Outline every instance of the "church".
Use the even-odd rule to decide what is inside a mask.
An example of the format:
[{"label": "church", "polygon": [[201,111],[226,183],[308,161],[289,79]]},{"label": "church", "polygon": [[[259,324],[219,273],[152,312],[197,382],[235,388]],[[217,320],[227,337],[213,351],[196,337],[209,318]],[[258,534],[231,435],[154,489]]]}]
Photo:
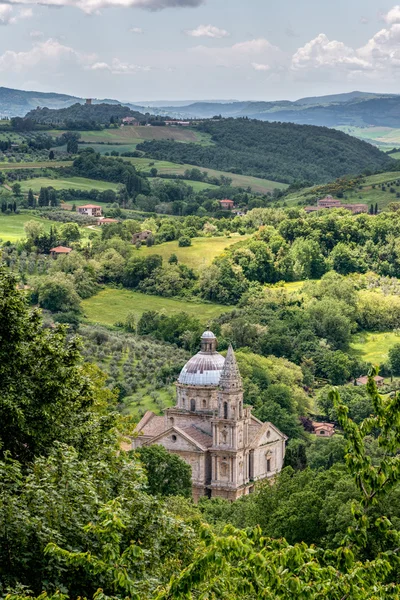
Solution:
[{"label": "church", "polygon": [[271,423],[263,423],[251,414],[251,407],[243,406],[243,389],[242,380],[232,346],[228,350],[226,358],[217,352],[217,339],[211,331],[205,331],[201,338],[201,350],[189,360],[182,370],[177,381],[177,405],[166,410],[164,416],[159,416],[148,410],[137,426],[132,444],[134,448],[145,445],[158,444],[164,446],[169,452],[177,454],[191,466],[193,498],[196,502],[201,496],[221,497],[232,501],[253,491],[255,482],[268,478],[273,479],[281,470],[284,462],[286,436]]}]

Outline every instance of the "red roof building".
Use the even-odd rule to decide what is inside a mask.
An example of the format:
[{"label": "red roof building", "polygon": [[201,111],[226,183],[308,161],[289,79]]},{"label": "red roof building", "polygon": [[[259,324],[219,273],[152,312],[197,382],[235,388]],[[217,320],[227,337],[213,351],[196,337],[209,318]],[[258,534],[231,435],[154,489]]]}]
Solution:
[{"label": "red roof building", "polygon": [[330,423],[324,422],[315,422],[313,421],[312,423],[314,431],[314,434],[319,437],[331,437],[334,435],[335,431],[334,425]]},{"label": "red roof building", "polygon": [[50,250],[50,255],[54,257],[56,257],[59,255],[65,254],[69,254],[72,250],[72,248],[61,246],[57,246],[59,247],[55,247]]},{"label": "red roof building", "polygon": [[229,199],[224,199],[219,201],[220,204],[222,209],[227,210],[231,210],[234,206],[234,201]]},{"label": "red roof building", "polygon": [[77,209],[78,213],[83,215],[95,217],[101,217],[102,215],[102,210],[101,206],[92,204],[88,204],[86,205],[78,206]]},{"label": "red roof building", "polygon": [[[356,383],[358,386],[365,385],[368,383],[368,376],[362,376],[356,380]],[[373,377],[376,384],[378,387],[384,384],[384,378],[378,375]]]}]

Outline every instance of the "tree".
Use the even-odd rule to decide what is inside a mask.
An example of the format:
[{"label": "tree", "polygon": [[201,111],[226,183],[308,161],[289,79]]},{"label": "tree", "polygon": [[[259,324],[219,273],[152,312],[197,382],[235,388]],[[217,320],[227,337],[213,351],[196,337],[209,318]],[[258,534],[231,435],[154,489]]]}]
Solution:
[{"label": "tree", "polygon": [[49,155],[49,160],[54,160],[55,156],[55,154],[53,150],[50,150]]},{"label": "tree", "polygon": [[187,236],[181,236],[179,239],[178,243],[179,247],[186,247],[191,246],[192,242],[191,243],[191,238]]},{"label": "tree", "polygon": [[169,257],[168,262],[170,264],[178,264],[178,258],[176,254],[174,253]]},{"label": "tree", "polygon": [[13,192],[15,196],[19,196],[21,195],[21,191],[22,189],[21,184],[20,184],[16,182],[16,183],[13,184],[12,189]]},{"label": "tree", "polygon": [[49,205],[49,197],[48,188],[45,187],[41,187],[40,190],[39,194],[38,205],[41,207],[45,207]]},{"label": "tree", "polygon": [[398,343],[393,346],[393,347],[389,349],[389,358],[391,370],[394,375],[399,375],[400,373],[400,343]]},{"label": "tree", "polygon": [[186,497],[190,497],[192,488],[191,471],[191,467],[178,456],[167,451],[163,446],[157,445],[139,447],[136,451],[147,472],[147,483],[149,492],[153,495],[168,496],[172,496],[177,495]]},{"label": "tree", "polygon": [[30,188],[28,192],[28,206],[32,208],[34,208],[36,205],[36,200],[33,193],[32,189]]},{"label": "tree", "polygon": [[377,215],[378,213],[378,205],[376,202],[375,207],[375,209],[374,214]]},{"label": "tree", "polygon": [[35,244],[37,240],[45,234],[44,226],[39,221],[33,220],[29,220],[24,225],[24,230],[28,240]]},{"label": "tree", "polygon": [[72,242],[80,241],[81,233],[79,227],[76,223],[66,223],[60,227],[60,238],[62,242],[68,244]]},{"label": "tree", "polygon": [[40,306],[45,309],[54,312],[70,312],[80,313],[80,299],[74,287],[73,279],[63,273],[58,273],[48,277],[44,277],[35,281],[34,288]]}]

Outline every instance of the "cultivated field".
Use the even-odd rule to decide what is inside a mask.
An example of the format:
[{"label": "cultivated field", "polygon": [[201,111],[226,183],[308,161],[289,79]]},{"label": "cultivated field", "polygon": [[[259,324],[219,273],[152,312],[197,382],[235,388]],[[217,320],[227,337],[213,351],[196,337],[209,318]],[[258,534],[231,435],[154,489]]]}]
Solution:
[{"label": "cultivated field", "polygon": [[72,166],[72,161],[55,161],[29,162],[23,162],[19,163],[11,162],[0,162],[0,170],[30,169],[51,168],[63,167]]},{"label": "cultivated field", "polygon": [[87,190],[96,189],[100,191],[111,189],[115,191],[118,189],[118,184],[114,183],[79,177],[72,177],[64,179],[54,179],[42,177],[21,181],[22,191],[27,192],[30,188],[35,192],[39,192],[41,187],[52,187],[57,190],[66,189],[76,189]]},{"label": "cultivated field", "polygon": [[0,240],[5,241],[15,242],[24,237],[25,236],[24,225],[27,221],[34,220],[42,224],[47,232],[55,223],[52,221],[38,217],[27,211],[23,213],[19,214],[6,215],[0,214]]},{"label": "cultivated field", "polygon": [[187,169],[197,168],[202,172],[207,172],[209,176],[218,177],[224,176],[230,178],[233,186],[246,188],[250,187],[254,192],[261,193],[265,193],[271,191],[275,188],[282,189],[289,187],[285,184],[255,177],[235,174],[229,172],[200,167],[188,164],[178,164],[167,161],[159,161],[147,158],[123,158],[134,164],[137,169],[148,172],[151,168],[155,167],[160,174],[176,174],[183,175]]},{"label": "cultivated field", "polygon": [[107,288],[91,298],[82,301],[82,306],[85,317],[91,322],[109,326],[125,321],[128,313],[133,313],[138,320],[145,311],[153,310],[158,311],[163,311],[168,315],[184,312],[196,317],[201,320],[203,325],[207,326],[208,321],[214,318],[224,312],[229,311],[232,307],[215,304],[210,304],[198,302],[188,302],[183,300],[179,300],[148,295],[124,289],[119,289]]},{"label": "cultivated field", "polygon": [[[115,129],[105,129],[101,131],[80,131],[81,136],[80,141],[94,143],[135,145],[144,141],[151,140],[173,140],[181,142],[189,142],[205,144],[210,144],[210,136],[201,133],[189,128],[168,127],[126,126]],[[47,132],[54,137],[60,136],[64,131],[52,130]]]},{"label": "cultivated field", "polygon": [[225,249],[232,245],[249,237],[248,235],[241,236],[234,234],[229,238],[225,237],[201,238],[192,238],[192,246],[188,247],[179,247],[177,240],[149,247],[143,246],[138,252],[146,255],[155,254],[160,254],[163,258],[164,262],[167,262],[171,254],[176,254],[179,262],[195,269],[200,269],[209,266],[216,256],[220,255]]},{"label": "cultivated field", "polygon": [[[179,180],[191,186],[196,193],[205,189],[216,189],[219,187],[215,185],[210,183],[197,181],[189,180]],[[151,178],[150,182],[155,181],[169,181],[162,178],[158,178],[156,177],[152,179]]]}]

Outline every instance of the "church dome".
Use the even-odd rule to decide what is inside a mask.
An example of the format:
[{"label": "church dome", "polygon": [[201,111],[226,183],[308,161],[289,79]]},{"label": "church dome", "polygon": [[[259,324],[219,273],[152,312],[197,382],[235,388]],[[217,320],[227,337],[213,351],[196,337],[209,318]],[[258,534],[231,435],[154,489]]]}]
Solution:
[{"label": "church dome", "polygon": [[217,341],[215,335],[210,331],[205,331],[201,338],[201,351],[190,359],[183,368],[178,379],[178,383],[193,386],[218,386],[224,365],[225,358],[215,350]]}]

